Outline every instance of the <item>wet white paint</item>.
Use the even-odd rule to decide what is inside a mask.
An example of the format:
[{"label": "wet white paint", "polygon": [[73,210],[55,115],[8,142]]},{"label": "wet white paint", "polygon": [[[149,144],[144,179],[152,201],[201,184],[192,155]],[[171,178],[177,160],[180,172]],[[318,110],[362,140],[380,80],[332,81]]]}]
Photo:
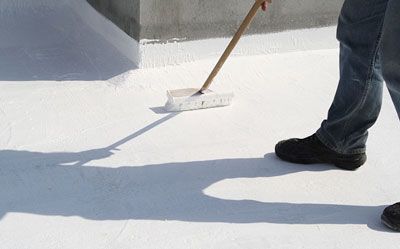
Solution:
[{"label": "wet white paint", "polygon": [[[309,50],[328,49],[337,48],[337,42],[335,37],[330,35],[334,31],[335,27],[328,27],[325,28],[290,31],[268,34],[252,35],[243,37],[231,55],[232,57],[239,56],[269,54]],[[172,41],[166,44],[154,43],[149,43],[149,41],[141,41],[140,46],[140,52],[141,56],[140,60],[139,67],[155,67],[169,65],[176,65],[183,62],[188,62],[215,57],[221,56],[231,38],[222,38],[192,41],[180,41],[182,42]]]},{"label": "wet white paint", "polygon": [[[273,153],[276,142],[291,137],[304,137],[315,131],[326,114],[334,94],[338,79],[338,48],[331,49],[264,54],[257,56],[237,56],[228,61],[213,85],[214,90],[233,90],[236,99],[231,106],[183,113],[165,113],[162,107],[166,101],[165,90],[201,86],[217,60],[213,55],[204,60],[155,68],[135,69],[127,58],[106,39],[94,31],[93,26],[66,8],[65,13],[59,10],[39,16],[23,14],[11,19],[2,19],[0,45],[0,246],[7,249],[34,248],[52,249],[101,248],[303,248],[316,249],[325,248],[396,249],[400,243],[398,234],[388,233],[379,221],[379,215],[385,205],[398,201],[400,167],[398,163],[400,129],[397,116],[386,92],[380,119],[370,133],[367,164],[355,172],[340,171],[326,165],[301,166],[280,162]],[[317,40],[321,32],[307,31]],[[196,47],[191,43],[195,51],[202,51],[203,45]],[[333,29],[326,36],[335,37]],[[30,33],[30,28],[40,29]]]}]

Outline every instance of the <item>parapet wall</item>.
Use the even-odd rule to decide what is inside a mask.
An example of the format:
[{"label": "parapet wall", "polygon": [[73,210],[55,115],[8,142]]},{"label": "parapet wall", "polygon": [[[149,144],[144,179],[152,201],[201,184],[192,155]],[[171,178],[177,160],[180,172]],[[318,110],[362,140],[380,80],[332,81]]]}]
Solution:
[{"label": "parapet wall", "polygon": [[[212,58],[217,59],[222,53],[230,39],[251,6],[254,0],[79,0],[0,0],[0,26],[3,30],[3,37],[0,41],[0,46],[13,46],[17,43],[31,45],[36,43],[46,47],[46,42],[54,42],[53,38],[63,32],[63,39],[71,39],[84,43],[83,32],[97,34],[140,68],[161,66]],[[319,49],[337,48],[334,27],[314,29],[309,28],[335,24],[342,0],[275,0],[268,13],[259,12],[247,35],[240,42],[231,55],[251,55]],[[10,31],[14,21],[20,24],[17,29]],[[37,20],[32,27],[31,20]],[[85,31],[79,26],[84,24]]]},{"label": "parapet wall", "polygon": [[[172,40],[195,40],[208,38],[227,37],[233,34],[253,3],[252,0],[149,0],[88,0],[88,2],[104,15],[137,41],[144,40],[150,40],[156,42],[163,42]],[[328,26],[336,24],[339,11],[344,0],[275,0],[267,13],[259,13],[247,34],[256,34],[307,28]]]}]

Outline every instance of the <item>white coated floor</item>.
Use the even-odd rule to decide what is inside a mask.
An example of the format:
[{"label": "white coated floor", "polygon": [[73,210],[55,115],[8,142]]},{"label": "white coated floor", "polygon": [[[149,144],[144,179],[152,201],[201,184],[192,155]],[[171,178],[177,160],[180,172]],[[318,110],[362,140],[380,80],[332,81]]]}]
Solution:
[{"label": "white coated floor", "polygon": [[371,129],[368,144],[368,162],[356,172],[342,171],[328,165],[296,165],[279,161],[273,153],[276,141],[292,137],[304,137],[314,132],[325,117],[334,95],[338,79],[338,49],[332,49],[231,58],[216,80],[214,89],[229,89],[235,92],[234,104],[228,107],[179,113],[165,113],[162,108],[166,100],[165,90],[200,86],[215,63],[216,58],[160,68],[136,69],[134,65],[72,13],[64,15],[50,11],[44,15],[23,11],[0,15],[0,40],[0,248],[11,249],[31,248],[50,249],[102,248],[106,249],[129,248],[230,248],[325,248],[394,249],[400,246],[400,235],[387,230],[380,222],[380,215],[384,207],[400,200],[399,121],[386,90],[381,115],[376,125]]}]

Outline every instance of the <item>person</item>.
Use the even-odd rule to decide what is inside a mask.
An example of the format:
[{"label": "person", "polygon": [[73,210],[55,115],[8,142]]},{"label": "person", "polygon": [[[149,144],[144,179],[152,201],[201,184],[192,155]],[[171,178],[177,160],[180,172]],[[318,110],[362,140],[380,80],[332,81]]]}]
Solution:
[{"label": "person", "polygon": [[[301,164],[328,163],[345,170],[355,170],[366,162],[366,145],[368,134],[368,130],[377,120],[381,107],[382,101],[383,81],[385,81],[400,119],[400,0],[345,0],[338,20],[337,37],[340,43],[340,79],[333,102],[329,110],[327,119],[323,121],[320,128],[311,136],[301,139],[295,138],[282,141],[275,146],[275,154],[284,161]],[[384,224],[395,231],[400,231],[400,202],[384,209],[381,219]],[[263,10],[268,6],[269,2],[265,1],[262,6]]]}]

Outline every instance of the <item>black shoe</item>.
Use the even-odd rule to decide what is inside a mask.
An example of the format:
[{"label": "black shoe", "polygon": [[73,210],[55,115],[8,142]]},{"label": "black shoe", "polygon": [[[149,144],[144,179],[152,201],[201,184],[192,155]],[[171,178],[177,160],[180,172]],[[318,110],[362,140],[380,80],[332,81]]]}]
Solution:
[{"label": "black shoe", "polygon": [[358,168],[365,163],[366,159],[366,153],[356,154],[340,154],[332,150],[327,147],[319,140],[315,134],[311,136],[303,139],[291,139],[279,142],[275,148],[275,152],[278,157],[285,161],[302,164],[326,163],[333,164],[339,168],[347,170],[354,170]]},{"label": "black shoe", "polygon": [[400,232],[400,202],[386,208],[385,209],[381,217],[382,223],[384,224],[392,230]]}]

